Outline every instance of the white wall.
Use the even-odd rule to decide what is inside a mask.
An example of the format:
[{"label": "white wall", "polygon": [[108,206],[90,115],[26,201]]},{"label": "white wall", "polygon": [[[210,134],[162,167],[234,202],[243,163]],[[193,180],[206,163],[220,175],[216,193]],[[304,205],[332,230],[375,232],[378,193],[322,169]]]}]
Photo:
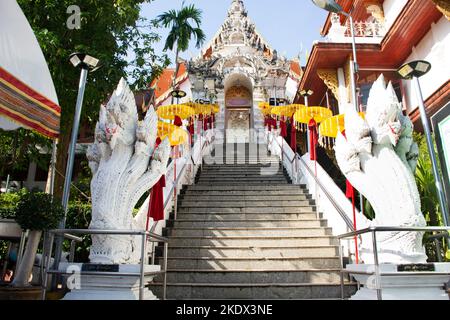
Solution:
[{"label": "white wall", "polygon": [[288,77],[286,84],[286,85],[285,95],[291,104],[294,100],[298,89],[299,84],[298,82],[294,80],[290,77]]},{"label": "white wall", "polygon": [[385,0],[383,4],[383,8],[385,16],[385,22],[386,30],[389,30],[406,4],[407,4],[408,0]]},{"label": "white wall", "polygon": [[[410,56],[406,59],[405,63],[414,60],[425,60],[431,63],[432,68],[427,74],[420,78],[420,82],[423,94],[425,100],[431,96],[437,89],[450,79],[450,23],[444,16],[435,24],[433,23],[430,30],[417,46],[413,48]],[[416,98],[414,88],[411,81],[404,81],[406,101],[408,112],[412,111],[418,107],[418,103]]]}]

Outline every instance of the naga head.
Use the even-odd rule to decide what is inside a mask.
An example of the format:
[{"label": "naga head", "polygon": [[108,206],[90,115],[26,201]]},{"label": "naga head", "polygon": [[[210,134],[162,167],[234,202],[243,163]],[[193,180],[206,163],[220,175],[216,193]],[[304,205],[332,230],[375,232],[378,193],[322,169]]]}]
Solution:
[{"label": "naga head", "polygon": [[373,85],[369,95],[367,107],[366,119],[369,126],[371,128],[373,140],[378,144],[391,144],[396,147],[401,134],[401,124],[399,120],[399,114],[401,111],[401,104],[400,104],[391,82],[386,86],[385,80],[383,75],[381,75]]},{"label": "naga head", "polygon": [[104,121],[103,127],[106,140],[113,150],[118,143],[122,143],[126,145],[134,144],[134,139],[138,117],[136,108],[134,95],[125,80],[122,78],[105,108],[105,116],[100,117],[100,121]]}]

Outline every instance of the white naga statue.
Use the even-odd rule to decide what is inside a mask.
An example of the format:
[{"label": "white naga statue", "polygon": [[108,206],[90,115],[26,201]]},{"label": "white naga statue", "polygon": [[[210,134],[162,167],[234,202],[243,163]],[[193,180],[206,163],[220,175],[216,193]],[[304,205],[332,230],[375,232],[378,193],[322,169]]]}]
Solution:
[{"label": "white naga statue", "polygon": [[[138,120],[138,115],[134,96],[125,80],[121,79],[119,84],[106,106],[101,106],[99,120],[96,126],[95,137],[95,143],[89,148],[87,156],[93,175],[91,183],[92,213],[91,229],[108,230],[144,230],[146,219],[145,210],[141,210],[142,214],[133,218],[133,210],[139,200],[160,178],[165,173],[170,152],[169,140],[165,139],[154,151],[157,134],[157,126],[158,118],[153,108],[149,109],[143,122]],[[108,264],[134,264],[140,261],[140,238],[135,236],[99,235],[93,235],[89,258],[91,263]]]},{"label": "white naga statue", "polygon": [[[386,87],[385,80],[382,74],[374,84],[370,92],[365,120],[361,118],[353,108],[349,107],[345,116],[346,136],[339,134],[336,141],[335,150],[338,165],[350,183],[368,199],[374,209],[376,217],[370,224],[374,226],[423,227],[427,225],[421,210],[420,197],[414,176],[418,155],[418,146],[412,139],[413,126],[409,118],[402,114],[402,109],[391,83]],[[377,232],[379,263],[425,263],[427,258],[422,242],[423,233],[417,232]],[[374,262],[371,235],[363,236],[363,242],[361,246],[361,257],[364,262],[370,264]]]}]

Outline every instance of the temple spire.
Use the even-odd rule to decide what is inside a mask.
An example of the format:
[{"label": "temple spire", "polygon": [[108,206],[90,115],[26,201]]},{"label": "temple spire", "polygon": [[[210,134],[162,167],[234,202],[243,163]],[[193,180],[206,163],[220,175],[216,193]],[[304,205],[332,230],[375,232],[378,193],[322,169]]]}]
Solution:
[{"label": "temple spire", "polygon": [[229,16],[247,16],[247,12],[245,8],[244,4],[242,0],[233,0],[229,10]]}]

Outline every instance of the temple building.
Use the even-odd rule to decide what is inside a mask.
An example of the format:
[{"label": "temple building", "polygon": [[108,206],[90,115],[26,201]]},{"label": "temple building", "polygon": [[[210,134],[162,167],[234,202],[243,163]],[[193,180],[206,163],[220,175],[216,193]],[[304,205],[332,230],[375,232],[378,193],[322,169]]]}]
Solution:
[{"label": "temple building", "polygon": [[[213,38],[201,51],[198,56],[185,63],[181,63],[181,67],[176,79],[176,86],[187,93],[186,97],[179,102],[201,99],[217,101],[221,107],[220,113],[217,118],[217,128],[224,132],[226,139],[232,141],[238,139],[248,142],[250,129],[263,129],[263,118],[259,111],[258,103],[268,101],[271,96],[293,102],[300,79],[301,73],[299,62],[295,60],[291,61],[279,55],[261,35],[247,13],[243,1],[239,0],[234,0],[231,5],[226,18],[219,30]],[[170,95],[174,69],[167,69],[160,78],[151,85],[156,88],[157,106],[171,103]]]},{"label": "temple building", "polygon": [[[396,73],[397,69],[405,63],[414,60],[425,60],[431,63],[432,67],[431,71],[420,79],[429,118],[449,103],[450,95],[450,68],[448,54],[450,47],[450,29],[448,5],[445,1],[403,0],[338,0],[343,10],[350,13],[354,21],[357,58],[360,70],[357,84],[359,91],[359,104],[366,105],[370,87],[382,72],[388,80],[393,82],[406,114],[410,116],[417,130],[422,130],[415,92],[410,81],[402,81]],[[346,16],[329,13],[321,32],[325,39],[314,43],[300,85],[300,89],[311,89],[316,93],[309,99],[310,104],[328,106],[336,113],[343,113],[345,103],[352,103],[350,79],[350,64],[352,53],[350,21]],[[298,95],[296,100],[303,103],[303,98]]]}]

